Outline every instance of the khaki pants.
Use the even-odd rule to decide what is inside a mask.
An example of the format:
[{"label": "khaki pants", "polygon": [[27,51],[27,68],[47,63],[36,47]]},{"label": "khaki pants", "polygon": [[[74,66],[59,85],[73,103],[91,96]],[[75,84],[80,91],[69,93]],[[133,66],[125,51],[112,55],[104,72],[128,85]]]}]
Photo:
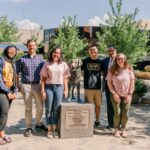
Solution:
[{"label": "khaki pants", "polygon": [[98,90],[91,90],[85,89],[85,96],[88,102],[94,104],[95,105],[95,109],[96,121],[99,121],[100,117],[100,112],[102,100],[102,94],[100,89]]},{"label": "khaki pants", "polygon": [[34,97],[36,109],[36,124],[40,124],[42,119],[43,111],[43,102],[41,98],[41,94],[40,90],[41,92],[40,84],[22,84],[21,89],[22,95],[23,93],[25,108],[25,119],[27,128],[32,128],[32,100]]},{"label": "khaki pants", "polygon": [[96,104],[94,105],[100,107],[102,102],[102,94],[101,90],[91,90],[85,89],[85,96],[89,103],[91,103]]}]

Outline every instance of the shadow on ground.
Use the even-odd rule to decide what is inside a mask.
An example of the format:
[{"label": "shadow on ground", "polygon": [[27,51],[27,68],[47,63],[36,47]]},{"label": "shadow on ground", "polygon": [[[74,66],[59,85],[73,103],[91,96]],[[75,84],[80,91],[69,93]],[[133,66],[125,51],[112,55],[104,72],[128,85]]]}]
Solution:
[{"label": "shadow on ground", "polygon": [[131,127],[127,129],[129,130],[134,130],[132,131],[136,130],[137,131],[139,136],[144,134],[145,135],[150,136],[150,105],[136,104],[137,105],[132,105],[131,109],[130,110],[130,118],[137,124],[142,125],[142,128],[135,127]]}]

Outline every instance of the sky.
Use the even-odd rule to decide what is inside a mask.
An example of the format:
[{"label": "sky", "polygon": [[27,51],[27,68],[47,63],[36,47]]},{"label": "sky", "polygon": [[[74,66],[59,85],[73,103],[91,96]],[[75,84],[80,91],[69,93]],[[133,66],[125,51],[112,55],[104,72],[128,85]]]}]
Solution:
[{"label": "sky", "polygon": [[[33,29],[38,28],[42,25],[44,29],[58,27],[61,23],[63,16],[67,17],[70,16],[75,16],[77,17],[77,21],[80,26],[87,25],[99,25],[99,23],[103,22],[107,16],[106,13],[111,11],[110,7],[109,2],[108,0],[0,0],[0,16],[4,15],[8,17],[9,21],[15,21],[15,22],[19,28],[26,29]],[[150,10],[149,8],[150,4],[150,0],[122,0],[123,2],[122,12],[125,13],[130,13],[134,12],[134,9],[137,8],[140,10],[138,14],[136,19],[138,20],[143,19],[150,19]],[[114,0],[115,3],[118,0]]]}]

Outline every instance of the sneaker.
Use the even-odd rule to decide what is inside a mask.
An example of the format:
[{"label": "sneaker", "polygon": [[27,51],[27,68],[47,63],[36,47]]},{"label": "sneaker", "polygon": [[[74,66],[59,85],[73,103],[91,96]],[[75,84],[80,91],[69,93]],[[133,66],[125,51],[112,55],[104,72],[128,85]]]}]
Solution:
[{"label": "sneaker", "polygon": [[94,127],[98,128],[96,127],[100,127],[101,124],[100,121],[95,121],[94,126]]},{"label": "sneaker", "polygon": [[47,132],[47,138],[52,139],[53,137],[53,132]]},{"label": "sneaker", "polygon": [[119,130],[115,130],[114,136],[118,138],[120,138],[120,131]]},{"label": "sneaker", "polygon": [[33,132],[32,128],[27,128],[25,131],[24,136],[27,137],[31,137]]},{"label": "sneaker", "polygon": [[37,131],[44,131],[48,132],[47,126],[46,128],[44,124],[40,124],[42,125],[36,125],[35,128]]},{"label": "sneaker", "polygon": [[55,130],[53,135],[55,139],[58,139],[59,137],[59,133],[56,131]]}]

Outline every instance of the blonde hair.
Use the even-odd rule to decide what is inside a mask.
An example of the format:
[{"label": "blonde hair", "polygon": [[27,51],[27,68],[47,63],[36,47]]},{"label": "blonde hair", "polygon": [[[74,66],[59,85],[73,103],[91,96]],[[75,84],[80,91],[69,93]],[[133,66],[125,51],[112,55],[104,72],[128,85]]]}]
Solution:
[{"label": "blonde hair", "polygon": [[124,62],[124,67],[122,68],[128,68],[129,66],[128,61],[127,63],[127,59],[125,55],[126,54],[120,53],[118,53],[115,58],[114,62],[111,68],[110,67],[110,71],[112,74],[117,76],[120,72],[120,68],[117,62],[118,57],[122,55],[123,56],[125,61]]}]

